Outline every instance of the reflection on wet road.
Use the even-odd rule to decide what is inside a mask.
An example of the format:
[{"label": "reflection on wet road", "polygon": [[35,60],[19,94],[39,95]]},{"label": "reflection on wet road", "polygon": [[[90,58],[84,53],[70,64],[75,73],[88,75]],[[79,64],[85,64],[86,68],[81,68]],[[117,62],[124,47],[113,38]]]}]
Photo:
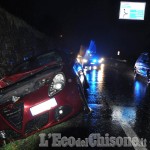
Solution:
[{"label": "reflection on wet road", "polygon": [[[93,109],[93,113],[87,117],[89,125],[88,124],[90,132],[100,133],[102,134],[108,133],[112,136],[119,136],[123,137],[128,136],[137,136],[141,138],[147,139],[147,145],[149,148],[150,134],[150,107],[149,109],[150,103],[150,88],[144,80],[140,79],[134,79],[133,74],[128,70],[124,71],[120,71],[112,68],[103,66],[100,70],[94,70],[86,72],[86,76],[90,85],[88,92],[88,100],[89,106]],[[123,127],[125,122],[132,130],[127,131],[126,127]],[[130,134],[133,132],[135,134]]]},{"label": "reflection on wet road", "polygon": [[120,71],[116,69],[112,68],[108,66],[104,66],[99,70],[93,70],[86,72],[86,76],[90,86],[88,90],[87,99],[89,105],[93,111],[89,114],[82,113],[78,115],[70,120],[59,125],[55,126],[51,132],[61,133],[63,136],[79,138],[83,139],[88,138],[91,133],[97,133],[104,137],[116,137],[116,138],[120,137],[124,138],[128,137],[132,138],[134,137],[138,137],[138,141],[145,144],[144,138],[147,140],[146,147],[122,147],[124,146],[118,147],[91,147],[89,146],[85,149],[94,149],[103,150],[111,149],[118,150],[118,149],[125,150],[146,150],[150,149],[150,143],[149,145],[150,137],[150,86],[148,86],[144,80],[138,79],[134,79],[133,71],[127,70]]}]

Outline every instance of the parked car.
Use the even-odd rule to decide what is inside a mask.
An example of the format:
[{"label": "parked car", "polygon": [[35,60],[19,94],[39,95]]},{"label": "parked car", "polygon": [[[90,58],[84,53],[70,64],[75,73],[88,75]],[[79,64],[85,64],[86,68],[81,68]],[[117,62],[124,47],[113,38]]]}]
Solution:
[{"label": "parked car", "polygon": [[147,78],[148,83],[150,83],[150,54],[147,52],[143,53],[142,53],[137,60],[134,67],[134,72],[136,78],[138,75],[139,75],[143,77]]},{"label": "parked car", "polygon": [[85,84],[82,84],[82,81],[80,80],[81,70],[76,72],[72,66],[77,64],[67,60],[68,56],[56,51],[50,51],[49,53],[43,54],[37,57],[23,63],[19,65],[15,68],[6,76],[0,80],[0,140],[10,141],[13,139],[17,139],[24,138],[35,133],[36,132],[55,125],[68,119],[83,110],[89,111],[89,110],[84,93]]}]

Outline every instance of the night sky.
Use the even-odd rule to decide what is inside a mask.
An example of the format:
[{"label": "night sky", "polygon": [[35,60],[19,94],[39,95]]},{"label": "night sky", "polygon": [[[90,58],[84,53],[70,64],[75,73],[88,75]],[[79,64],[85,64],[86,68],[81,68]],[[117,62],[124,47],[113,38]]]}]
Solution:
[{"label": "night sky", "polygon": [[[120,0],[85,0],[87,1],[79,0],[71,0],[67,1],[63,0],[25,0],[27,1],[19,0],[0,0],[0,5],[4,8],[9,12],[20,18],[25,20],[26,22],[40,31],[45,33],[49,36],[54,38],[58,38],[62,34],[66,49],[67,48],[78,50],[81,44],[88,46],[90,40],[94,40],[96,42],[97,50],[99,53],[111,56],[111,55],[116,54],[119,49],[125,56],[133,55],[137,56],[141,52],[150,50],[150,15],[149,4],[147,0],[146,7],[145,20],[143,21],[119,20],[119,14]],[[141,0],[140,2],[146,2]]]}]

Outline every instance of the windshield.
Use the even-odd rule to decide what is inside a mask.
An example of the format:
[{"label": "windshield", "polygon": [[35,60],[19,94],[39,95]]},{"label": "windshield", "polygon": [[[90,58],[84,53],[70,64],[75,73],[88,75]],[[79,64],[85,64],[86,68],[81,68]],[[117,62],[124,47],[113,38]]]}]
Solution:
[{"label": "windshield", "polygon": [[59,53],[53,52],[49,53],[46,53],[48,54],[41,55],[35,58],[33,58],[30,60],[26,62],[25,62],[18,66],[10,72],[12,73],[10,74],[13,74],[25,72],[30,71],[32,70],[40,67],[53,62],[57,62],[55,63],[62,61],[62,58],[57,54]]}]

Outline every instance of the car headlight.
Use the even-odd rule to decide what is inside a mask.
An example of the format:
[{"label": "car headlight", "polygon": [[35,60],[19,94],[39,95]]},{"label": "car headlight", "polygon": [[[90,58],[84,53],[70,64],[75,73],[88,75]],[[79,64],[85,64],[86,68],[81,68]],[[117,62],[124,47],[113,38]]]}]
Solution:
[{"label": "car headlight", "polygon": [[88,60],[87,59],[83,59],[83,62],[86,63],[87,63]]},{"label": "car headlight", "polygon": [[101,58],[99,61],[99,63],[102,63],[104,60],[104,58]]},{"label": "car headlight", "polygon": [[48,90],[48,95],[51,97],[63,89],[65,85],[65,77],[63,73],[58,73],[58,74],[54,76],[53,81],[52,81]]},{"label": "car headlight", "polygon": [[97,68],[97,66],[93,66],[93,69],[96,70]]}]

